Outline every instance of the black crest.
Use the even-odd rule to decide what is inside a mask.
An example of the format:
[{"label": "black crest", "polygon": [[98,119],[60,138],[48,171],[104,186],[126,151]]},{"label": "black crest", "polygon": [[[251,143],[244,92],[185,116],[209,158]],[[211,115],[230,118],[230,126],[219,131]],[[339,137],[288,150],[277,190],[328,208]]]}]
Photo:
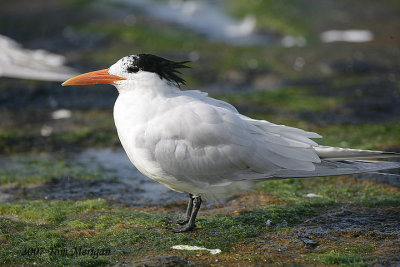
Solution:
[{"label": "black crest", "polygon": [[126,58],[123,63],[126,67],[127,72],[131,73],[133,72],[137,72],[140,70],[151,72],[158,74],[160,78],[166,79],[168,81],[176,83],[178,85],[185,83],[184,79],[178,75],[182,73],[177,69],[184,68],[190,68],[184,64],[190,62],[188,61],[176,62],[157,56],[149,54],[139,54],[137,55],[133,55]]}]

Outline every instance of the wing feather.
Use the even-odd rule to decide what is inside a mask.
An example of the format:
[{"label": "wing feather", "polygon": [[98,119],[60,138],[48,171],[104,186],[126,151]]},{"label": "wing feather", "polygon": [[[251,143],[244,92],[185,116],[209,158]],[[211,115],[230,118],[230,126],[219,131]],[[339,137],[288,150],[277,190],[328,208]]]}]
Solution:
[{"label": "wing feather", "polygon": [[313,142],[307,137],[317,137],[318,135],[295,128],[272,124],[266,121],[253,120],[239,114],[236,109],[224,102],[209,98],[202,94],[192,92],[169,99],[171,108],[165,112],[162,116],[158,116],[149,121],[146,131],[146,144],[154,146],[154,157],[164,171],[181,179],[211,184],[221,183],[226,179],[254,173],[273,174],[282,169],[311,171],[315,169],[314,163],[321,162],[312,146]]}]

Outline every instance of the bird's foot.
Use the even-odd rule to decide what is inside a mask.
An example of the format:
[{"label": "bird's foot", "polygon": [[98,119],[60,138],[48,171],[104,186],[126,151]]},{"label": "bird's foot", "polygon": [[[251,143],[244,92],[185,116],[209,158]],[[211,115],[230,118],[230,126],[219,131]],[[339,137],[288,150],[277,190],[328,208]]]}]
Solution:
[{"label": "bird's foot", "polygon": [[178,220],[170,220],[166,221],[166,223],[171,224],[183,225],[187,223],[188,223],[189,219],[180,219]]},{"label": "bird's foot", "polygon": [[181,227],[175,228],[166,228],[169,230],[176,233],[180,233],[189,231],[193,230],[196,226],[195,223],[196,217],[202,201],[200,196],[193,197],[192,195],[188,195],[190,196],[190,202],[189,202],[187,210],[185,219],[181,220],[177,220],[167,221],[170,223],[181,225]]},{"label": "bird's foot", "polygon": [[183,225],[187,223],[188,223],[189,219],[190,218],[184,218],[186,219],[170,220],[166,219],[165,218],[164,223],[168,224],[172,224]]},{"label": "bird's foot", "polygon": [[181,233],[190,231],[194,230],[196,226],[189,223],[186,224],[181,227],[173,228],[166,228],[169,230],[175,233]]}]

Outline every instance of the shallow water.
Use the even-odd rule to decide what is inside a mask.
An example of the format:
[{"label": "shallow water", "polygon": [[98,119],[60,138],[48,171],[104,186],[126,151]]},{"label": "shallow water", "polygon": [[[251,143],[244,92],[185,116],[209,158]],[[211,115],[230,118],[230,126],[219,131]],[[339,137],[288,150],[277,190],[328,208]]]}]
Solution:
[{"label": "shallow water", "polygon": [[[126,206],[164,205],[169,203],[186,199],[186,194],[177,193],[141,174],[128,159],[123,149],[97,148],[91,148],[78,153],[67,153],[67,155],[51,154],[33,154],[10,157],[0,156],[0,162],[1,174],[12,175],[17,172],[21,180],[44,175],[51,176],[43,182],[24,183],[21,185],[17,182],[0,185],[0,203],[22,198],[35,199],[78,200],[102,198],[114,203]],[[65,161],[66,168],[61,167],[61,171],[51,169],[51,164],[63,166]],[[47,163],[46,161],[62,157],[64,161]],[[84,179],[86,174],[91,174],[91,179]]]},{"label": "shallow water", "polygon": [[117,187],[123,186],[126,190],[128,195],[133,192],[131,201],[129,196],[124,195],[118,196],[119,192],[111,193],[116,194],[115,198],[123,198],[122,202],[129,205],[153,205],[162,204],[169,201],[181,200],[185,198],[187,195],[177,193],[154,181],[140,173],[133,165],[128,158],[123,149],[119,149],[113,150],[109,148],[97,149],[92,148],[84,151],[75,158],[76,161],[83,164],[89,168],[98,169],[100,166],[111,177],[115,177],[118,185]]}]

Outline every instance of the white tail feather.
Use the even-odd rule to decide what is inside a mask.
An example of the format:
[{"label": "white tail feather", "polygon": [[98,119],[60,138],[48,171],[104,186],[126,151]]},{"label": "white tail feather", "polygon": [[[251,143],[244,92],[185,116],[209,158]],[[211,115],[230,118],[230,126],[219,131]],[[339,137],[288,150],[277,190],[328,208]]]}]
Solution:
[{"label": "white tail feather", "polygon": [[352,161],[348,160],[340,161],[329,161],[325,160],[319,164],[315,164],[316,168],[314,171],[301,171],[285,170],[281,170],[274,174],[272,178],[277,178],[281,179],[286,178],[291,178],[298,177],[296,178],[312,177],[325,176],[340,175],[362,173],[374,172],[382,170],[400,168],[400,163],[395,162],[375,161],[366,161],[358,160]]},{"label": "white tail feather", "polygon": [[334,147],[324,146],[315,146],[314,149],[319,157],[323,160],[340,160],[353,159],[376,158],[383,158],[400,157],[400,154],[392,152],[374,151],[370,150],[366,150],[354,149]]}]

